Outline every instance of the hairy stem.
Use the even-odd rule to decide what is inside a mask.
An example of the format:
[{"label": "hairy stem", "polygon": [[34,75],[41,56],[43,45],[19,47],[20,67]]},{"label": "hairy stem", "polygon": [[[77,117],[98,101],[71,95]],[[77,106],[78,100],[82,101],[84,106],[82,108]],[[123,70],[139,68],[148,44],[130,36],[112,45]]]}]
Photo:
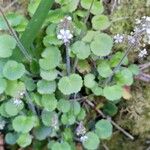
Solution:
[{"label": "hairy stem", "polygon": [[69,43],[67,43],[65,44],[66,48],[66,64],[67,74],[69,77],[71,70],[70,59],[69,52],[70,54]]},{"label": "hairy stem", "polygon": [[30,62],[32,61],[32,57],[28,54],[28,52],[24,47],[19,39],[17,35],[10,25],[1,7],[0,6],[0,11],[4,19],[4,21],[5,21],[11,35],[13,36],[17,43],[18,48],[19,48],[27,60]]},{"label": "hairy stem", "polygon": [[108,84],[112,79],[113,75],[118,71],[124,60],[132,49],[133,47],[134,46],[130,46],[127,50],[122,58],[115,68],[113,69],[112,73],[108,78],[105,83],[105,85],[109,85]]}]

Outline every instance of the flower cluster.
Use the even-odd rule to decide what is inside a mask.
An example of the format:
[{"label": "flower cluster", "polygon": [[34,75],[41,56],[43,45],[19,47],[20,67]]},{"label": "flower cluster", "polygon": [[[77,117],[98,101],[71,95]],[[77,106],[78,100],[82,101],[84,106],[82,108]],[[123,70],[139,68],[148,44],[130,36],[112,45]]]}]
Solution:
[{"label": "flower cluster", "polygon": [[148,55],[147,51],[148,50],[144,49],[142,50],[141,50],[138,56],[140,57],[138,58],[142,58],[146,56],[147,55]]},{"label": "flower cluster", "polygon": [[63,43],[67,43],[71,41],[69,40],[71,40],[73,36],[70,31],[70,30],[61,29],[58,34],[57,37],[58,39],[63,41]]},{"label": "flower cluster", "polygon": [[114,42],[117,43],[122,43],[124,39],[124,36],[120,34],[118,34],[114,36]]},{"label": "flower cluster", "polygon": [[0,130],[3,130],[5,126],[6,122],[3,120],[1,121],[0,122]]},{"label": "flower cluster", "polygon": [[86,128],[84,126],[82,122],[80,122],[76,129],[76,134],[77,136],[84,135],[86,132]]},{"label": "flower cluster", "polygon": [[17,105],[15,106],[19,106],[23,103],[22,102],[21,100],[17,98],[13,98],[13,104]]},{"label": "flower cluster", "polygon": [[60,23],[58,29],[57,37],[60,41],[61,39],[64,44],[69,43],[72,38],[73,38],[72,27],[72,18],[69,16],[65,17],[65,18],[60,20]]},{"label": "flower cluster", "polygon": [[52,126],[54,129],[58,129],[58,119],[57,115],[54,115],[52,118]]}]

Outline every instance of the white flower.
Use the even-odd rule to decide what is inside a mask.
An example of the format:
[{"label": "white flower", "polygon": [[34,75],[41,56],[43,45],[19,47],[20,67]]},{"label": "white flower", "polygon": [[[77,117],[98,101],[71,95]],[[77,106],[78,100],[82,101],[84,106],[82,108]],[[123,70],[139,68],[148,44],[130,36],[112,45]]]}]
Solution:
[{"label": "white flower", "polygon": [[134,37],[135,36],[130,36],[129,34],[128,38],[128,42],[132,44],[134,44],[136,41]]},{"label": "white flower", "polygon": [[71,30],[66,30],[62,29],[59,31],[59,35],[58,33],[57,37],[60,41],[61,40],[65,43],[69,42],[72,38],[73,36],[70,31]]},{"label": "white flower", "polygon": [[141,20],[139,19],[134,20],[136,21],[136,24],[140,24],[141,22]]},{"label": "white flower", "polygon": [[146,21],[150,21],[150,17],[147,16],[146,19]]},{"label": "white flower", "polygon": [[71,21],[73,19],[69,16],[65,18],[67,18],[67,20]]},{"label": "white flower", "polygon": [[114,36],[114,42],[117,43],[122,43],[124,39],[124,36],[119,34],[118,34]]},{"label": "white flower", "polygon": [[77,136],[82,135],[84,135],[86,133],[86,129],[83,124],[84,123],[80,122],[76,129],[76,134]]},{"label": "white flower", "polygon": [[[85,134],[84,136],[81,136],[80,139],[81,142],[84,142],[88,140],[88,138]],[[91,140],[92,140],[92,139],[91,138]]]},{"label": "white flower", "polygon": [[52,127],[55,129],[59,128],[58,127],[58,117],[55,113],[54,116],[52,118]]},{"label": "white flower", "polygon": [[14,103],[17,107],[18,106],[22,104],[22,101],[19,99],[15,98],[13,100],[13,105]]},{"label": "white flower", "polygon": [[3,130],[5,126],[6,122],[3,120],[1,121],[0,122],[0,130]]},{"label": "white flower", "polygon": [[147,51],[148,50],[144,49],[141,51],[140,52],[138,56],[140,58],[142,58],[146,56],[147,55]]},{"label": "white flower", "polygon": [[146,31],[147,34],[150,34],[150,28],[147,28]]}]

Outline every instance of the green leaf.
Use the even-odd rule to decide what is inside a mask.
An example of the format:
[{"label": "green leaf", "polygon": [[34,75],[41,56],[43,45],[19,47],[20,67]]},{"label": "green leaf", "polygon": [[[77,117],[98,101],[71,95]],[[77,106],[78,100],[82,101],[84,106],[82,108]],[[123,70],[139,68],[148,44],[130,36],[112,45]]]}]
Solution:
[{"label": "green leaf", "polygon": [[5,137],[5,142],[10,145],[14,145],[16,142],[18,138],[17,134],[15,133],[8,132]]},{"label": "green leaf", "polygon": [[97,86],[99,85],[97,84],[91,89],[94,94],[94,95],[98,96],[102,95],[103,91],[101,87]]},{"label": "green leaf", "polygon": [[[20,25],[24,18],[22,18],[24,17],[19,14],[12,12],[10,12],[6,14],[6,17],[11,27],[15,27],[19,25]],[[0,30],[7,30],[8,28],[5,21],[4,20],[2,16],[0,16]]]},{"label": "green leaf", "polygon": [[32,91],[36,88],[36,84],[35,84],[33,79],[26,76],[24,76],[20,79],[24,82],[26,88],[28,91]]},{"label": "green leaf", "polygon": [[[91,13],[95,15],[97,15],[103,13],[104,10],[102,2],[96,1],[95,0],[92,6]],[[81,6],[85,9],[89,10],[92,3],[92,0],[81,0]]]},{"label": "green leaf", "polygon": [[38,81],[37,85],[37,89],[40,94],[53,94],[51,93],[55,92],[56,88],[56,82],[55,81],[51,81],[42,80]]},{"label": "green leaf", "polygon": [[91,30],[89,32],[88,30],[86,34],[83,38],[82,41],[89,43],[92,42],[96,34],[96,32]]},{"label": "green leaf", "polygon": [[76,116],[80,113],[81,109],[80,103],[76,101],[72,101],[71,106],[71,110],[72,114],[74,114]]},{"label": "green leaf", "polygon": [[[49,10],[54,2],[54,0],[41,0],[40,4],[39,4],[37,9],[27,26],[21,37],[21,42],[25,48],[26,49],[28,50],[31,55],[33,53],[33,49],[30,49],[31,46],[37,34],[40,30],[40,29],[42,26],[48,14]],[[22,61],[23,57],[22,57],[23,55],[21,51],[17,48],[14,52],[13,54],[13,58],[15,58],[15,60]],[[35,51],[34,51],[35,53],[37,52]]]},{"label": "green leaf", "polygon": [[28,133],[34,126],[35,122],[35,118],[31,117],[23,116],[18,116],[14,118],[12,122],[12,125],[15,131],[23,133]]},{"label": "green leaf", "polygon": [[15,39],[11,36],[6,34],[2,35],[0,35],[0,58],[6,58],[11,56],[13,51],[12,50],[16,47],[16,43]]},{"label": "green leaf", "polygon": [[111,101],[119,100],[122,96],[123,92],[123,90],[121,86],[117,85],[112,85],[114,86],[107,86],[103,89],[103,93],[106,99],[110,100]]},{"label": "green leaf", "polygon": [[133,75],[131,71],[127,68],[124,68],[124,69],[120,71],[120,72],[115,75],[116,79],[118,84],[123,85],[128,85],[128,86],[132,85],[133,81]]},{"label": "green leaf", "polygon": [[112,71],[112,70],[107,62],[104,61],[102,62],[98,65],[97,70],[100,76],[104,77],[105,78],[109,77],[113,72]]},{"label": "green leaf", "polygon": [[72,12],[76,10],[78,6],[79,2],[79,0],[69,0],[65,1],[67,2],[65,6],[61,8],[65,11],[68,12]]},{"label": "green leaf", "polygon": [[64,18],[65,15],[63,9],[62,11],[62,7],[61,9],[50,10],[47,18],[46,21],[47,23],[51,22],[49,23],[54,23],[58,24],[62,18]]},{"label": "green leaf", "polygon": [[19,93],[20,95],[20,92],[22,92],[26,90],[25,87],[24,83],[20,81],[19,82],[17,81],[8,81],[7,83],[7,87],[5,91],[6,94],[13,97],[20,97]]},{"label": "green leaf", "polygon": [[51,150],[71,150],[71,149],[70,145],[66,142],[62,142],[60,143],[56,142],[52,144]]},{"label": "green leaf", "polygon": [[48,81],[52,81],[56,79],[58,75],[58,71],[54,69],[55,70],[47,70],[49,71],[41,69],[40,71],[40,75],[43,79]]},{"label": "green leaf", "polygon": [[56,99],[54,94],[48,95],[49,94],[45,95],[42,95],[42,105],[46,110],[51,111],[55,110],[57,106],[57,99]]},{"label": "green leaf", "polygon": [[5,90],[7,86],[7,83],[5,79],[1,78],[0,79],[0,94],[2,94]]},{"label": "green leaf", "polygon": [[80,121],[84,120],[84,119],[86,116],[86,112],[82,107],[78,115],[77,116],[78,121]]},{"label": "green leaf", "polygon": [[71,48],[74,54],[76,54],[79,59],[84,59],[88,58],[91,52],[90,50],[90,46],[82,41],[76,41],[72,46],[72,48]]},{"label": "green leaf", "polygon": [[[43,40],[43,44],[47,47],[50,47],[52,45],[58,46],[62,45],[62,41],[58,39],[56,35],[49,35],[45,36]],[[55,30],[55,32],[56,32],[56,31]]]},{"label": "green leaf", "polygon": [[106,56],[110,54],[113,44],[113,40],[112,39],[109,35],[102,33],[98,34],[97,34],[94,39],[90,46],[91,46],[91,51],[97,56]]},{"label": "green leaf", "polygon": [[10,60],[4,65],[3,72],[4,77],[5,77],[10,80],[16,80],[20,78],[24,75],[25,71],[25,69],[24,65],[15,61],[11,60]]},{"label": "green leaf", "polygon": [[103,109],[104,113],[105,113],[110,116],[112,116],[116,115],[118,111],[118,107],[113,103],[112,102],[108,102],[104,105]]},{"label": "green leaf", "polygon": [[[124,55],[124,53],[120,52],[116,52],[112,57],[110,60],[110,66],[112,67],[116,67],[123,57]],[[125,57],[122,63],[123,65],[127,65],[128,63],[128,59],[129,58]]]},{"label": "green leaf", "polygon": [[73,125],[75,123],[76,119],[74,115],[75,114],[69,113],[64,113],[61,117],[61,122],[65,125]]},{"label": "green leaf", "polygon": [[108,17],[104,15],[97,15],[92,18],[92,23],[93,29],[98,30],[103,30],[107,29],[110,25],[110,23]]},{"label": "green leaf", "polygon": [[52,132],[52,128],[47,127],[43,126],[41,126],[39,127],[34,129],[33,131],[33,135],[34,135],[36,139],[41,141],[44,140],[49,136],[50,136],[50,135]]},{"label": "green leaf", "polygon": [[138,75],[140,72],[140,70],[138,66],[134,64],[131,64],[128,69],[134,74],[132,75]]},{"label": "green leaf", "polygon": [[58,107],[57,105],[58,110],[64,113],[65,113],[69,112],[71,105],[69,101],[70,100],[60,99],[58,102]]},{"label": "green leaf", "polygon": [[50,126],[53,127],[53,120],[56,116],[58,118],[57,114],[54,112],[52,112],[44,110],[43,109],[42,114],[41,118],[42,116],[42,121],[44,125],[50,127]]},{"label": "green leaf", "polygon": [[24,148],[25,147],[26,147],[31,144],[32,140],[32,136],[30,134],[26,133],[27,134],[21,134],[18,139],[17,142],[19,145],[20,146]]},{"label": "green leaf", "polygon": [[110,122],[110,121],[102,119],[103,120],[98,121],[95,126],[96,130],[95,131],[97,135],[98,135],[100,139],[107,139],[111,137],[112,135],[112,128],[113,128],[111,123]]},{"label": "green leaf", "polygon": [[79,60],[77,66],[78,71],[81,73],[89,73],[91,71],[91,67],[88,61],[86,60]]},{"label": "green leaf", "polygon": [[73,74],[69,76],[63,77],[59,80],[58,87],[61,92],[66,95],[70,95],[70,94],[79,92],[81,90],[82,84],[82,78],[77,74]]},{"label": "green leaf", "polygon": [[31,17],[32,15],[33,17],[33,15],[38,7],[39,3],[40,5],[41,0],[31,0],[28,6],[28,11]]},{"label": "green leaf", "polygon": [[86,74],[84,78],[84,83],[85,87],[89,88],[93,88],[96,84],[95,77],[94,75],[90,73],[91,74]]},{"label": "green leaf", "polygon": [[41,68],[45,70],[49,70],[53,69],[58,66],[61,60],[61,55],[59,49],[56,47],[51,47],[53,46],[46,48],[42,54],[43,59],[40,59],[39,62]]},{"label": "green leaf", "polygon": [[87,138],[84,142],[83,140],[83,144],[84,148],[85,148],[89,150],[94,150],[98,148],[100,141],[97,135],[93,132],[89,132],[85,135]]},{"label": "green leaf", "polygon": [[6,113],[10,116],[14,116],[18,114],[23,108],[24,106],[22,102],[21,104],[17,106],[12,102],[14,101],[9,101],[5,103],[5,109]]}]

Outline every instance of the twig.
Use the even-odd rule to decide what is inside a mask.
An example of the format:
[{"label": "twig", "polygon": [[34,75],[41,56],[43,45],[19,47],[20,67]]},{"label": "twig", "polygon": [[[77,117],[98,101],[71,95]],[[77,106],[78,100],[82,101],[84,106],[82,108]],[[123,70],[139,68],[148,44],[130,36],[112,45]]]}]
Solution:
[{"label": "twig", "polygon": [[67,43],[65,44],[66,48],[66,63],[67,75],[69,76],[71,71],[70,60],[70,56],[69,55],[70,51],[69,47],[69,43]]},{"label": "twig", "polygon": [[112,124],[114,126],[125,135],[131,139],[132,140],[134,140],[134,137],[122,128],[116,123],[112,120],[110,119],[108,119],[108,117],[100,110],[96,108],[94,104],[90,101],[86,99],[85,102],[90,106],[95,109],[96,112],[98,113],[104,118],[109,120]]},{"label": "twig", "polygon": [[141,71],[145,69],[150,67],[150,62],[140,65],[139,66]]},{"label": "twig", "polygon": [[5,12],[16,3],[17,3],[18,0],[14,0],[14,1],[9,4],[9,5],[4,8],[4,12]]},{"label": "twig", "polygon": [[[84,20],[84,24],[86,24],[90,15],[90,12],[92,8],[94,1],[95,0],[92,0],[90,7],[88,10],[87,15],[86,15]],[[78,58],[76,56],[73,67],[73,72],[77,71],[76,70],[76,67],[78,63]],[[79,36],[79,39],[81,39],[84,34],[84,30],[82,30]]]},{"label": "twig", "polygon": [[29,96],[28,92],[26,92],[25,95],[28,102],[27,103],[29,108],[33,113],[33,114],[37,115],[37,114],[34,104],[32,102],[30,95]]},{"label": "twig", "polygon": [[133,46],[132,44],[127,50],[122,58],[118,64],[113,70],[112,73],[108,78],[105,83],[106,86],[111,80],[113,76],[116,72],[117,70],[118,72],[118,70],[122,64],[124,60],[131,50],[132,50]]},{"label": "twig", "polygon": [[15,32],[12,28],[7,19],[1,7],[0,8],[0,12],[2,15],[7,26],[9,30],[9,31],[12,35],[16,41],[19,48],[26,58],[27,60],[31,62],[32,61],[32,57],[28,54],[28,52],[24,47],[18,37]]},{"label": "twig", "polygon": [[109,150],[108,146],[105,144],[103,144],[103,146],[105,150]]}]

